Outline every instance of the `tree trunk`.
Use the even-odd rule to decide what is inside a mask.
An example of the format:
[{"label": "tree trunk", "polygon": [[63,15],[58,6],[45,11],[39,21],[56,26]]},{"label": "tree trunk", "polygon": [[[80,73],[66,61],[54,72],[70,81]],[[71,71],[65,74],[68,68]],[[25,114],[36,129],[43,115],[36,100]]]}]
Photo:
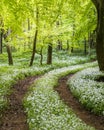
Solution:
[{"label": "tree trunk", "polygon": [[73,39],[75,35],[74,31],[75,33],[75,24],[73,24],[73,31],[72,35],[73,35],[71,47],[71,53],[75,52],[74,51],[74,43]]},{"label": "tree trunk", "polygon": [[3,38],[3,34],[1,29],[0,32],[0,54],[2,54],[2,48]]},{"label": "tree trunk", "polygon": [[36,51],[36,46],[37,40],[38,30],[36,30],[34,39],[33,46],[32,56],[31,57],[30,66],[34,65],[33,64],[34,59]]},{"label": "tree trunk", "polygon": [[6,45],[7,50],[8,58],[9,65],[13,65],[13,60],[12,56],[11,49],[9,45]]},{"label": "tree trunk", "polygon": [[36,28],[34,40],[33,45],[33,49],[31,58],[30,62],[30,66],[34,65],[33,64],[34,58],[35,58],[36,48],[37,41],[38,31],[38,27],[39,19],[38,15],[39,13],[38,6],[36,6]]},{"label": "tree trunk", "polygon": [[96,41],[96,50],[98,63],[100,71],[104,71],[104,1],[102,0],[97,1],[99,0],[93,0],[91,1],[95,4],[97,11],[98,19],[97,28],[97,32],[96,36],[97,34]]},{"label": "tree trunk", "polygon": [[84,53],[86,56],[87,52],[87,47],[86,42],[87,44],[86,39],[85,37],[84,40]]},{"label": "tree trunk", "polygon": [[51,42],[48,46],[47,59],[47,64],[52,64],[52,46]]},{"label": "tree trunk", "polygon": [[90,57],[91,53],[91,32],[89,32],[88,35],[88,54]]},{"label": "tree trunk", "polygon": [[101,71],[104,71],[104,6],[103,8],[99,8],[98,11],[98,23],[97,36],[97,41],[96,48],[97,56],[99,67]]},{"label": "tree trunk", "polygon": [[67,40],[67,46],[66,50],[69,51],[69,40]]},{"label": "tree trunk", "polygon": [[43,47],[41,47],[40,54],[41,58],[40,59],[40,65],[42,65],[43,59]]},{"label": "tree trunk", "polygon": [[10,44],[9,46],[7,37],[10,35],[11,31],[9,28],[8,31],[3,35],[4,37],[5,42],[7,43],[6,46],[8,57],[8,61],[9,65],[13,65],[13,61],[11,49]]},{"label": "tree trunk", "polygon": [[71,49],[71,53],[75,52],[74,51],[74,47],[72,45]]}]

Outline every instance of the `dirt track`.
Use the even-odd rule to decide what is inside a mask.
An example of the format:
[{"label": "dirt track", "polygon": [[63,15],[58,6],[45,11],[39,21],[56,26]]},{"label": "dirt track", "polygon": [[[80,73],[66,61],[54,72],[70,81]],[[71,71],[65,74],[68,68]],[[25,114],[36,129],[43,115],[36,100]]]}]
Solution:
[{"label": "dirt track", "polygon": [[96,128],[96,130],[104,130],[104,116],[99,116],[95,115],[89,111],[84,108],[72,94],[70,90],[68,89],[67,84],[66,85],[68,79],[71,78],[72,75],[71,75],[64,77],[59,80],[59,86],[54,89],[59,93],[60,98],[70,107],[72,108],[75,114],[87,124]]},{"label": "dirt track", "polygon": [[[23,104],[22,102],[24,97],[27,92],[29,87],[38,77],[34,76],[36,77],[30,77],[23,80],[21,80],[16,84],[14,85],[12,89],[13,93],[9,96],[8,95],[9,104],[10,104],[8,109],[4,111],[3,118],[2,116],[2,121],[0,125],[0,130],[29,130],[29,127],[26,118],[26,113],[24,111]],[[69,76],[64,77],[59,80],[59,86],[54,89],[59,93],[60,98],[70,107],[72,108],[76,115],[80,118],[87,124],[95,127],[96,129],[97,130],[104,130],[104,116],[99,116],[95,115],[92,113],[86,110],[78,101],[72,94],[68,88],[66,83],[68,78],[69,78],[73,75],[69,75]]]}]

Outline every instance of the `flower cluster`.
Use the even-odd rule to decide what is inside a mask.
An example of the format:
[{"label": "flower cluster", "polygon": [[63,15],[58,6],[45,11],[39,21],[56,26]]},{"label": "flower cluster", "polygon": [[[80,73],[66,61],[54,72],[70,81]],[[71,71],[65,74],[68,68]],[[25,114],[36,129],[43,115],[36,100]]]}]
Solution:
[{"label": "flower cluster", "polygon": [[42,77],[36,80],[33,85],[32,85],[30,90],[24,100],[24,105],[28,116],[29,130],[37,129],[38,130],[69,130],[67,129],[74,130],[93,130],[95,129],[89,126],[88,126],[84,123],[77,117],[76,116],[71,109],[72,108],[68,108],[60,99],[58,94],[54,91],[54,87],[57,85],[58,81],[58,79],[70,73],[74,73],[84,68],[95,65],[93,64],[90,63],[90,64],[79,65],[66,67],[60,69],[56,69],[51,71],[47,73]]},{"label": "flower cluster", "polygon": [[100,114],[104,115],[104,83],[102,82],[98,82],[99,77],[104,77],[104,73],[101,72],[97,69],[99,68],[89,68],[84,70],[83,70],[80,72],[79,72],[72,77],[68,82],[68,84],[72,92],[79,100],[84,106],[93,112],[97,114]]}]

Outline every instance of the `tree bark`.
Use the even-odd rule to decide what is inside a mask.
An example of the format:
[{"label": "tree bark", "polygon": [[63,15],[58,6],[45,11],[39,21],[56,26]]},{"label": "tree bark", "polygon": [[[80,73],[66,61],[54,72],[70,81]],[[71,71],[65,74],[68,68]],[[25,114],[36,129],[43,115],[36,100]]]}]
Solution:
[{"label": "tree bark", "polygon": [[47,64],[52,64],[52,46],[51,42],[48,46],[47,59]]},{"label": "tree bark", "polygon": [[85,36],[84,41],[84,53],[86,56],[87,52],[87,45],[86,42],[87,44],[86,38]]},{"label": "tree bark", "polygon": [[5,42],[7,43],[6,46],[8,57],[8,61],[9,65],[13,65],[13,60],[10,44],[9,46],[7,37],[10,35],[11,31],[9,28],[8,31],[3,35],[4,37]]},{"label": "tree bark", "polygon": [[97,10],[98,19],[97,20],[98,24],[97,22],[97,33],[96,36],[97,34],[96,39],[96,50],[98,63],[100,71],[104,71],[104,1],[102,0],[92,0],[93,4],[94,3]]},{"label": "tree bark", "polygon": [[36,46],[37,40],[38,30],[36,30],[34,39],[33,46],[32,57],[31,55],[30,66],[34,65],[33,64],[33,63],[36,51]]},{"label": "tree bark", "polygon": [[69,51],[69,40],[67,40],[67,46],[66,50]]},{"label": "tree bark", "polygon": [[43,61],[43,47],[41,47],[40,54],[41,58],[40,59],[40,65],[42,65]]},{"label": "tree bark", "polygon": [[74,47],[72,45],[71,49],[71,53],[75,52],[74,51]]},{"label": "tree bark", "polygon": [[39,11],[38,13],[39,9],[38,11],[38,6],[36,6],[36,28],[34,40],[33,45],[33,49],[31,58],[30,62],[30,66],[34,65],[33,64],[34,59],[35,57],[36,49],[37,39],[38,33],[38,29],[39,17],[38,18]]},{"label": "tree bark", "polygon": [[2,50],[3,38],[3,34],[1,29],[0,32],[0,54],[2,54]]},{"label": "tree bark", "polygon": [[88,35],[88,54],[90,57],[91,53],[91,32],[89,32]]},{"label": "tree bark", "polygon": [[98,11],[98,26],[97,33],[97,37],[96,42],[97,40],[96,48],[97,56],[99,67],[101,71],[104,71],[104,6],[103,8],[99,8]]},{"label": "tree bark", "polygon": [[8,56],[8,61],[9,65],[13,65],[13,60],[12,56],[11,49],[9,45],[6,45],[7,52]]}]

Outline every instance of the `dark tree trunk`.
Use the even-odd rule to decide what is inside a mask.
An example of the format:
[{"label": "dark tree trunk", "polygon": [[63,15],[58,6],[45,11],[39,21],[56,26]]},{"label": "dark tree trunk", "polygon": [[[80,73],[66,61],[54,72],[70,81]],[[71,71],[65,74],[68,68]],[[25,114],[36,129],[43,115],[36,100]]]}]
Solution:
[{"label": "dark tree trunk", "polygon": [[2,50],[3,40],[3,34],[1,29],[0,32],[0,54],[2,54]]},{"label": "dark tree trunk", "polygon": [[34,39],[33,46],[32,57],[31,55],[30,66],[34,65],[33,64],[33,63],[36,51],[36,46],[37,40],[38,30],[36,30]]},{"label": "dark tree trunk", "polygon": [[98,23],[97,36],[97,41],[96,48],[97,56],[99,67],[101,71],[104,71],[104,6],[103,4],[103,8],[99,8],[98,11]]},{"label": "dark tree trunk", "polygon": [[40,65],[42,65],[43,59],[43,47],[41,47],[40,54],[41,58],[40,59]]},{"label": "dark tree trunk", "polygon": [[74,51],[74,47],[72,45],[71,49],[71,53],[75,52]]},{"label": "dark tree trunk", "polygon": [[96,43],[96,50],[98,63],[100,71],[104,71],[104,1],[102,0],[93,0],[91,1],[95,4],[97,11],[98,18],[97,29],[97,33],[96,36],[97,34]]},{"label": "dark tree trunk", "polygon": [[52,46],[51,42],[48,46],[47,59],[47,64],[52,64]]},{"label": "dark tree trunk", "polygon": [[89,46],[88,52],[89,57],[91,53],[91,32],[89,32],[88,35],[88,48]]},{"label": "dark tree trunk", "polygon": [[87,52],[87,42],[85,37],[84,39],[84,53],[86,56]]},{"label": "dark tree trunk", "polygon": [[38,16],[39,12],[38,7],[36,7],[36,28],[35,35],[33,43],[33,49],[31,58],[30,62],[30,66],[34,65],[33,64],[34,58],[35,58],[36,48],[37,41],[38,31],[38,26],[39,20],[38,22],[39,18]]},{"label": "dark tree trunk", "polygon": [[68,52],[69,48],[69,40],[67,40],[67,49],[66,49]]},{"label": "dark tree trunk", "polygon": [[11,51],[11,47],[8,45],[6,45],[7,52],[8,56],[8,61],[9,65],[13,65],[13,60]]},{"label": "dark tree trunk", "polygon": [[[74,51],[74,46],[73,48],[74,42],[72,39],[71,51],[72,54]],[[75,24],[73,24],[73,35],[72,33],[74,39],[75,32],[74,34],[75,30]]]},{"label": "dark tree trunk", "polygon": [[10,35],[11,31],[9,28],[6,34],[5,32],[4,36],[3,34],[5,42],[7,43],[6,46],[8,57],[8,61],[9,65],[13,65],[13,60],[11,48],[9,44],[8,45],[8,41],[7,37]]}]

